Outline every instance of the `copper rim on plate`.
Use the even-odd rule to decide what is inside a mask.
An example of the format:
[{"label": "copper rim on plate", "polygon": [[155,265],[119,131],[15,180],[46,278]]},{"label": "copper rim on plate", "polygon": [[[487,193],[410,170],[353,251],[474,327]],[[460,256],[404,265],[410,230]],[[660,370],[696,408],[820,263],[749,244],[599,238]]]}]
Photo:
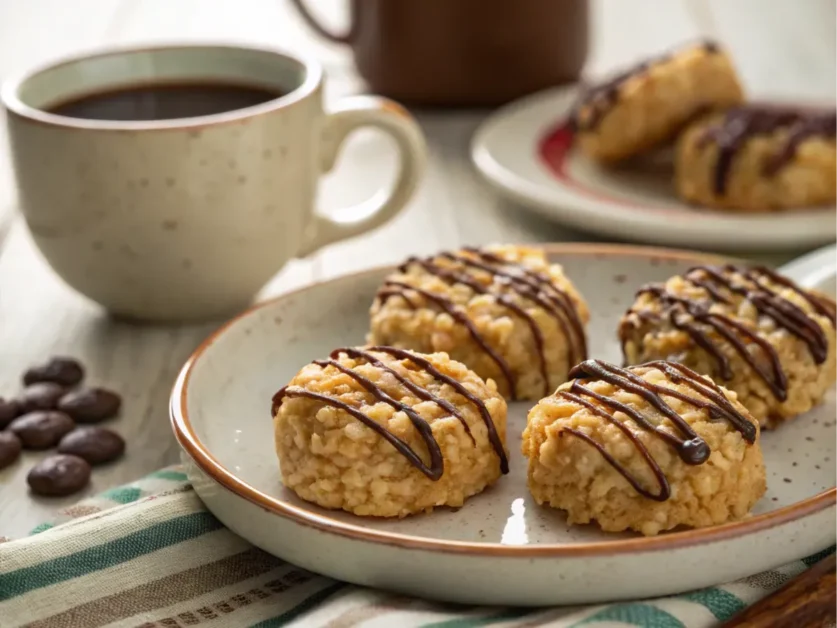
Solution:
[{"label": "copper rim on plate", "polygon": [[[352,539],[401,547],[449,553],[529,558],[590,556],[666,550],[727,540],[777,526],[835,506],[837,502],[837,486],[797,503],[739,521],[711,527],[666,533],[658,536],[574,544],[547,544],[512,546],[495,543],[479,543],[433,539],[376,530],[348,523],[295,506],[261,492],[238,478],[217,460],[196,435],[188,415],[187,394],[190,375],[202,355],[227,328],[257,310],[316,286],[330,284],[347,278],[382,273],[394,267],[386,266],[311,284],[254,305],[224,324],[203,341],[181,370],[173,388],[170,405],[170,417],[176,440],[201,470],[224,488],[266,510],[305,526]],[[713,263],[731,258],[682,250],[635,246],[587,244],[545,244],[540,246],[548,255],[577,254],[594,256],[621,255]]]}]

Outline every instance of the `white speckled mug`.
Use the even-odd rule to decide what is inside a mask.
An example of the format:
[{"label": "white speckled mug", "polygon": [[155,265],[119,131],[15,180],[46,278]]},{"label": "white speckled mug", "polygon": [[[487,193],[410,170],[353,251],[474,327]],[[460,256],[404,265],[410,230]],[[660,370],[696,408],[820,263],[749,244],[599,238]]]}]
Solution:
[{"label": "white speckled mug", "polygon": [[[67,60],[7,81],[2,90],[21,208],[36,243],[52,267],[69,285],[117,315],[141,320],[178,321],[220,317],[246,305],[270,277],[292,257],[305,256],[320,247],[376,228],[404,208],[418,181],[425,161],[425,145],[416,122],[397,104],[377,97],[348,97],[326,113],[322,101],[322,71],[318,64],[271,50],[218,45],[188,45],[112,51]],[[197,117],[143,121],[121,121],[75,118],[48,112],[58,104],[88,94],[133,86],[178,82],[221,82],[270,88],[285,95],[242,109]],[[339,147],[349,133],[360,126],[378,127],[395,138],[402,164],[393,188],[358,206],[342,209],[335,218],[314,214],[318,177],[332,167]]]}]

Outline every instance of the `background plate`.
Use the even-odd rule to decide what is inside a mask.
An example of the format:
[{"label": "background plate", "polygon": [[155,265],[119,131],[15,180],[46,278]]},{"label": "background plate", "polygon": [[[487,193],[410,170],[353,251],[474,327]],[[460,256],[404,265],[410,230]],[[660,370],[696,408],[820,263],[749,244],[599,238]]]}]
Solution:
[{"label": "background plate", "polygon": [[670,171],[664,166],[672,157],[664,152],[634,162],[630,165],[605,171],[567,146],[568,137],[554,136],[549,152],[554,163],[560,162],[562,174],[558,178],[546,165],[540,154],[542,141],[564,123],[577,94],[577,88],[571,87],[545,91],[515,102],[499,110],[487,119],[475,134],[471,150],[472,159],[484,179],[504,196],[548,218],[573,227],[622,239],[716,250],[764,250],[774,248],[801,248],[833,242],[837,233],[833,207],[749,215],[696,209],[680,201],[674,194]]}]

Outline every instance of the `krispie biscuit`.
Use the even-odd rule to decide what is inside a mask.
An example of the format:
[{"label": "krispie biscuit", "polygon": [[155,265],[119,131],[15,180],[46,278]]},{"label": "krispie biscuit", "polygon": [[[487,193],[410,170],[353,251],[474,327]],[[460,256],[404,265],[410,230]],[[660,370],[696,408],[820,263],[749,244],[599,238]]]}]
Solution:
[{"label": "krispie biscuit", "polygon": [[712,43],[700,43],[647,61],[585,91],[581,96],[573,114],[576,144],[588,156],[602,162],[615,162],[644,152],[670,139],[701,111],[730,107],[743,101],[743,92],[732,64],[727,54]]},{"label": "krispie biscuit", "polygon": [[371,308],[371,328],[368,340],[371,344],[388,345],[428,353],[443,351],[472,369],[483,378],[494,380],[501,393],[508,399],[539,399],[565,381],[570,368],[586,357],[585,326],[589,318],[587,306],[560,266],[549,262],[541,249],[516,246],[493,246],[440,254],[427,258],[411,258],[385,280]]},{"label": "krispie biscuit", "polygon": [[586,524],[595,521],[604,531],[634,530],[649,536],[681,526],[699,528],[744,518],[766,490],[765,471],[760,447],[758,425],[732,393],[680,365],[659,362],[623,369],[598,360],[587,360],[571,370],[572,381],[561,386],[556,393],[540,401],[529,413],[521,450],[528,459],[528,487],[536,501],[566,511],[569,523]]},{"label": "krispie biscuit", "polygon": [[675,180],[678,194],[686,200],[700,205],[737,211],[759,212],[834,203],[837,196],[837,156],[835,113],[748,106],[735,108],[725,113],[712,114],[696,122],[683,133],[678,142],[675,165]]},{"label": "krispie biscuit", "polygon": [[713,379],[736,393],[739,400],[765,429],[788,420],[818,405],[835,381],[835,303],[828,298],[797,286],[791,281],[766,268],[727,265],[696,267],[661,284],[650,284],[639,291],[634,303],[622,318],[619,330],[626,364],[639,364],[652,360],[666,360],[679,363]]},{"label": "krispie biscuit", "polygon": [[275,393],[272,409],[276,448],[284,484],[301,498],[326,508],[342,509],[360,516],[399,517],[429,511],[438,506],[461,507],[467,498],[484,490],[509,469],[505,445],[507,405],[492,383],[488,383],[444,354],[423,355],[389,347],[339,348],[328,359],[315,361],[302,369],[287,386]]}]

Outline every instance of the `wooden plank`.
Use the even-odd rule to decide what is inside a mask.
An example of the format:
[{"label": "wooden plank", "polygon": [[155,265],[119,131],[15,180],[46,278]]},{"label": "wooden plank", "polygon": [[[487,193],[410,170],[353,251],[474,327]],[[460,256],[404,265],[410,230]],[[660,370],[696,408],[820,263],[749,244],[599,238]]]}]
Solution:
[{"label": "wooden plank", "polygon": [[554,242],[595,239],[589,234],[582,234],[541,218],[501,197],[483,182],[468,159],[462,158],[470,153],[471,138],[486,114],[462,114],[438,113],[424,117],[423,121],[437,151],[435,156],[443,165],[446,204],[442,211],[453,216],[459,240],[458,245],[473,245],[502,242]]},{"label": "wooden plank", "polygon": [[815,99],[834,103],[837,88],[837,56],[835,52],[835,3],[831,0],[809,0],[805,2],[788,2],[781,0],[711,0],[710,8],[719,38],[729,47],[746,86],[754,98],[777,97],[796,100]]},{"label": "wooden plank", "polygon": [[640,3],[617,0],[595,0],[591,3],[592,43],[586,73],[590,76],[597,76],[617,68],[630,65],[642,58],[676,46],[682,42],[698,37],[701,33],[685,1],[659,0],[644,0]]}]

